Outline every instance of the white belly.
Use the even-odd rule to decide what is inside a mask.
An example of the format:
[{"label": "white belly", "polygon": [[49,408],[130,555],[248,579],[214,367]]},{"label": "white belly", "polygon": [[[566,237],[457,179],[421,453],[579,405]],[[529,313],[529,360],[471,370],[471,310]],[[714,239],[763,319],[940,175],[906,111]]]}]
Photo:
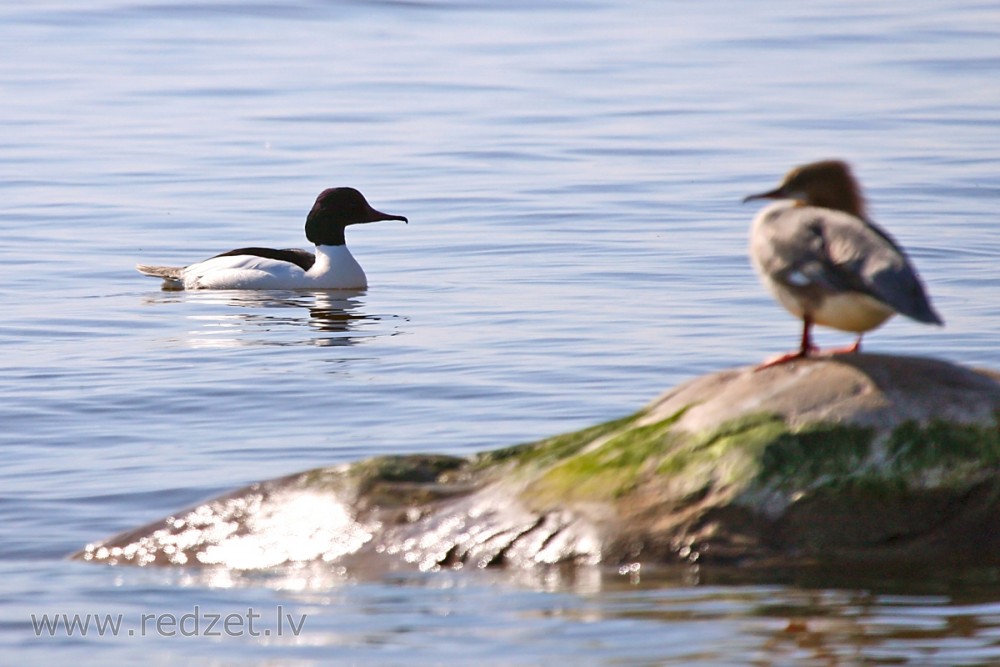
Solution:
[{"label": "white belly", "polygon": [[813,312],[813,319],[818,324],[850,332],[861,333],[877,328],[892,316],[896,311],[878,301],[866,295],[858,293],[841,293],[824,299],[820,307]]},{"label": "white belly", "polygon": [[791,313],[801,319],[808,312],[816,324],[854,333],[862,333],[875,329],[895,314],[894,310],[869,296],[855,292],[845,292],[826,296],[820,303],[809,307],[782,285],[767,279],[768,286],[778,301]]}]

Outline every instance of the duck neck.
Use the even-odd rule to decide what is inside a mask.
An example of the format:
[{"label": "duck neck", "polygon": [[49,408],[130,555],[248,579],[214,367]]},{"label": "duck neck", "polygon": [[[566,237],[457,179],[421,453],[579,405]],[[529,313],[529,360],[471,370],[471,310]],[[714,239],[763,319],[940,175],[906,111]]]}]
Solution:
[{"label": "duck neck", "polygon": [[353,256],[345,244],[317,244],[315,247],[317,264],[323,263],[329,265],[346,262],[351,263],[355,263]]},{"label": "duck neck", "polygon": [[322,245],[327,246],[341,246],[345,245],[345,226],[337,224],[331,224],[323,220],[321,215],[314,214],[310,214],[307,218],[305,229],[307,239],[311,242],[318,246]]}]

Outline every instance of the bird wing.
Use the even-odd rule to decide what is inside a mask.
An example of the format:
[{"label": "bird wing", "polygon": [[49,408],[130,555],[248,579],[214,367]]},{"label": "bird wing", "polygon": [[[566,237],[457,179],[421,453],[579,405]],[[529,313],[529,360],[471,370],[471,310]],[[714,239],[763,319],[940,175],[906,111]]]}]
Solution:
[{"label": "bird wing", "polygon": [[918,275],[904,252],[887,233],[870,223],[848,214],[835,211],[813,209],[814,212],[805,226],[815,240],[816,254],[815,265],[810,267],[817,282],[823,281],[841,291],[847,290],[865,293],[902,314],[920,322],[942,324],[941,318],[933,309]]},{"label": "bird wing", "polygon": [[800,209],[786,213],[781,225],[774,229],[768,242],[771,248],[768,271],[773,279],[792,289],[812,289],[830,293],[849,292],[859,292],[868,294],[871,290],[858,273],[855,259],[840,252],[836,246],[832,247],[827,238],[827,220],[822,217],[802,218]]},{"label": "bird wing", "polygon": [[308,271],[316,261],[314,253],[301,249],[275,249],[259,247],[246,247],[219,254],[210,259],[222,257],[239,257],[243,256],[258,257],[296,264],[304,271]]}]

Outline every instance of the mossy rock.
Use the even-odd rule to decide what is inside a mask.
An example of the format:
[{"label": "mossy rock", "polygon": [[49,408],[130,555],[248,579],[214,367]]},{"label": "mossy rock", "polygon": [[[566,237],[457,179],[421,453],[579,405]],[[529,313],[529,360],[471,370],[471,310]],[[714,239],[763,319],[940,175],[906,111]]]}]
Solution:
[{"label": "mossy rock", "polygon": [[814,560],[888,560],[1000,562],[1000,385],[995,374],[928,359],[864,355],[801,361],[762,370],[740,368],[702,376],[671,390],[637,413],[576,432],[463,458],[431,455],[382,457],[260,483],[82,550],[77,558],[115,563],[213,565],[251,568],[310,561],[362,564],[397,562],[432,570],[438,567],[683,561],[786,564]]}]

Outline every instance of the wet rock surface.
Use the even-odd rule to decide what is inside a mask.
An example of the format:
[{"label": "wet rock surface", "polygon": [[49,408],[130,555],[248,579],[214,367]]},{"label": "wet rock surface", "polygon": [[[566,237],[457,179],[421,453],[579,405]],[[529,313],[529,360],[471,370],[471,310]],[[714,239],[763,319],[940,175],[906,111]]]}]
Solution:
[{"label": "wet rock surface", "polygon": [[383,457],[311,471],[253,485],[83,549],[73,558],[114,564],[212,566],[249,570],[320,561],[350,568],[421,568],[692,562],[765,566],[837,561],[1000,563],[1000,376],[931,359],[869,355],[846,355],[797,362],[761,370],[747,367],[713,373],[679,385],[633,415],[575,432],[465,458],[429,455]]}]

